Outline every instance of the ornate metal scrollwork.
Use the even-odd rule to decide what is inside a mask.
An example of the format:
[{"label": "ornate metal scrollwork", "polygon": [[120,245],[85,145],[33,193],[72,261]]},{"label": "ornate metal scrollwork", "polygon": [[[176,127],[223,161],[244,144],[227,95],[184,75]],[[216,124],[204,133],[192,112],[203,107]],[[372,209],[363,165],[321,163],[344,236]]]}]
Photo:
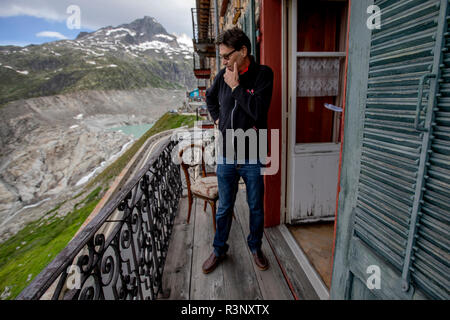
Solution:
[{"label": "ornate metal scrollwork", "polygon": [[[18,299],[39,299],[53,283],[57,284],[53,294],[53,299],[125,299],[130,300],[155,299],[162,289],[162,276],[172,228],[182,190],[179,165],[171,161],[171,152],[177,142],[167,140],[160,153],[151,158],[145,169],[140,171],[140,177],[136,177],[130,184],[126,186],[116,199],[112,199],[100,212],[25,290],[19,295]],[[67,269],[71,266],[76,266],[75,273],[68,274]]]}]

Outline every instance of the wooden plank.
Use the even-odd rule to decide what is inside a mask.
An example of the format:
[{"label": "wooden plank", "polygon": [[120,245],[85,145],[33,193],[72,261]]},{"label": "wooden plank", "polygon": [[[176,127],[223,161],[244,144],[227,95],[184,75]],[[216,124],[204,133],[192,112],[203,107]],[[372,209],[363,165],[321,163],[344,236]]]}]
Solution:
[{"label": "wooden plank", "polygon": [[293,300],[293,297],[273,252],[268,243],[265,234],[263,237],[262,249],[269,262],[269,269],[264,271],[259,270],[254,263],[253,258],[247,244],[246,239],[249,232],[249,211],[246,196],[245,186],[244,189],[240,189],[238,193],[235,205],[235,212],[236,220],[239,220],[240,231],[245,242],[245,246],[247,250],[247,253],[254,271],[263,299],[268,300]]},{"label": "wooden plank", "polygon": [[313,266],[311,264],[308,258],[305,254],[292,235],[285,225],[281,225],[277,227],[291,251],[307,277],[308,281],[310,282],[316,293],[321,300],[329,300],[329,291],[328,289]]},{"label": "wooden plank", "polygon": [[283,267],[295,293],[298,298],[304,300],[318,300],[319,298],[308,279],[305,273],[296,259],[278,228],[276,227],[265,229],[268,239],[271,243],[280,262]]},{"label": "wooden plank", "polygon": [[306,254],[308,259],[329,290],[331,283],[332,259],[332,251],[334,231],[334,223],[330,222],[321,223],[305,224],[288,226],[286,232],[294,238],[294,242],[297,247]]},{"label": "wooden plank", "polygon": [[202,271],[202,264],[210,255],[213,251],[212,243],[213,243],[214,234],[211,215],[207,210],[206,214],[203,210],[204,201],[199,199],[194,199],[195,213],[194,240],[191,280],[190,300],[219,300],[217,299],[224,300],[227,298],[224,285],[223,266],[223,262],[212,272],[208,274],[204,274]]},{"label": "wooden plank", "polygon": [[[233,220],[228,243],[229,244],[228,257],[223,262],[223,269],[225,286],[226,290],[227,298],[233,300],[262,300],[263,298],[258,282],[253,265],[253,260],[249,253],[246,239],[243,235],[240,222],[237,218]],[[235,215],[237,215],[236,208],[235,206]]]},{"label": "wooden plank", "polygon": [[163,274],[163,286],[164,296],[169,295],[166,299],[175,300],[188,300],[190,297],[190,288],[191,270],[193,243],[193,238],[195,219],[195,206],[192,207],[191,220],[188,225],[186,222],[188,207],[188,198],[180,198],[179,209],[175,218],[172,234],[169,246]]}]

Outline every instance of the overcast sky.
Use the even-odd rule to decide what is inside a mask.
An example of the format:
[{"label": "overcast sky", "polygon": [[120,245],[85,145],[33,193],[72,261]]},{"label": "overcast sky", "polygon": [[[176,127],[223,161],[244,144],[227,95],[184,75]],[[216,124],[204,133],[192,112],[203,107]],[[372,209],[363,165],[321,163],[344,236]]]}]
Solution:
[{"label": "overcast sky", "polygon": [[[195,0],[0,0],[0,26],[3,28],[7,27],[11,34],[11,28],[29,28],[30,34],[55,35],[55,39],[62,36],[73,38],[74,30],[60,30],[70,15],[66,9],[71,5],[78,5],[81,11],[81,30],[96,30],[102,27],[119,25],[124,23],[128,23],[145,16],[153,17],[164,26],[169,33],[174,33],[178,35],[185,34],[192,39],[192,31],[191,8],[195,6]],[[0,40],[0,45],[10,41],[19,43],[28,41],[17,37],[13,39],[7,39],[3,36]],[[36,18],[43,21],[40,27],[46,30],[36,30]],[[51,24],[55,25],[55,30],[50,30]],[[33,23],[28,22],[33,18]],[[29,26],[25,25],[25,21]]]}]

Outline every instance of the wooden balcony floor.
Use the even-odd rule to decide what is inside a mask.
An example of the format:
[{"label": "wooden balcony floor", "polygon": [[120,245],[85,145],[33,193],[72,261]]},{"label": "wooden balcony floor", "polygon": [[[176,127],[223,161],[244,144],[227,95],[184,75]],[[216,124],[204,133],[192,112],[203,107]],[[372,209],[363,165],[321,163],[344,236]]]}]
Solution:
[{"label": "wooden balcony floor", "polygon": [[203,209],[204,201],[194,200],[192,208],[190,224],[186,223],[188,204],[187,196],[180,199],[179,211],[176,217],[171,240],[164,270],[163,285],[165,293],[170,295],[165,299],[188,300],[292,300],[293,296],[285,279],[274,254],[265,236],[263,240],[263,250],[269,261],[270,266],[268,270],[262,272],[254,265],[253,258],[247,245],[246,239],[249,232],[249,210],[246,200],[245,185],[240,185],[235,205],[235,214],[228,242],[230,247],[226,259],[211,273],[204,275],[201,266],[213,250],[212,243],[214,237],[210,205],[204,213]]}]

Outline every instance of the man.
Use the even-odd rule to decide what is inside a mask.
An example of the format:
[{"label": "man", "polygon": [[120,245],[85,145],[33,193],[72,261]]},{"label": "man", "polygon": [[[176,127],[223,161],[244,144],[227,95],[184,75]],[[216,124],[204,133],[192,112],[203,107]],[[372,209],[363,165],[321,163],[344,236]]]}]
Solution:
[{"label": "man", "polygon": [[[256,147],[245,140],[245,153],[243,161],[238,161],[236,153],[239,149],[234,138],[228,141],[226,131],[231,129],[234,135],[236,129],[250,130],[267,129],[267,116],[273,89],[273,72],[269,67],[257,64],[251,54],[251,44],[249,39],[241,29],[233,28],[222,33],[216,42],[219,46],[219,51],[225,68],[218,73],[212,85],[206,92],[206,102],[211,116],[221,131],[223,141],[222,152],[227,158],[218,159],[217,170],[219,197],[219,206],[216,215],[216,231],[213,245],[214,251],[203,264],[202,269],[205,274],[213,271],[225,256],[228,249],[227,242],[231,226],[233,209],[240,177],[242,177],[246,185],[248,203],[250,211],[250,233],[247,239],[248,245],[253,255],[255,264],[260,269],[265,271],[268,267],[268,261],[261,249],[264,226],[264,182],[261,173],[261,163],[259,157],[254,161],[250,161],[251,155],[250,149]],[[232,148],[231,160],[226,150]]]}]

